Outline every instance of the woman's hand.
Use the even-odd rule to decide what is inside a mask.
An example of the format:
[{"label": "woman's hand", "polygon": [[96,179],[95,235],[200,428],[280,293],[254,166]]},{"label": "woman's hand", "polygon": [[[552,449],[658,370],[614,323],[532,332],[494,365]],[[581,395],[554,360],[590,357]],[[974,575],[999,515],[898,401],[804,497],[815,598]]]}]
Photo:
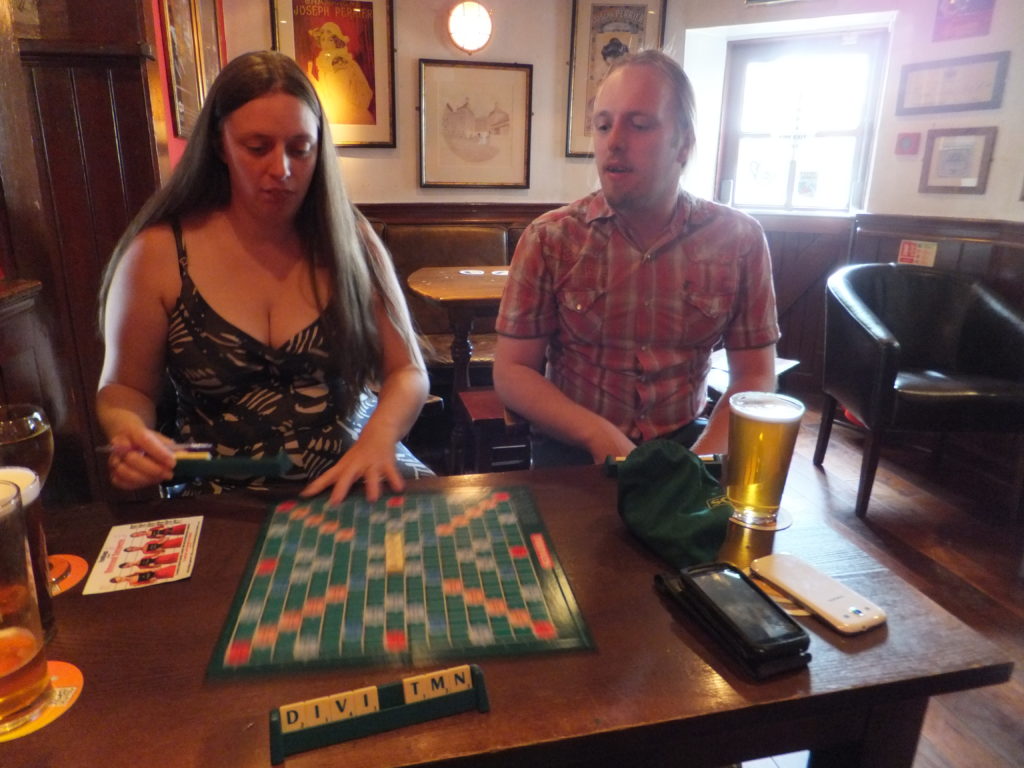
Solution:
[{"label": "woman's hand", "polygon": [[[406,487],[396,460],[397,443],[409,432],[427,397],[429,383],[424,364],[418,348],[413,342],[407,343],[384,307],[383,302],[378,295],[373,304],[380,336],[382,360],[380,385],[376,406],[354,445],[348,449],[337,463],[310,483],[299,495],[306,497],[315,495],[333,485],[328,504],[339,504],[358,480],[363,479],[367,501],[374,502],[381,497],[383,483],[387,483],[393,492],[401,492]],[[402,296],[396,282],[393,287],[396,296]]]},{"label": "woman's hand", "polygon": [[381,497],[382,483],[386,482],[393,492],[401,492],[405,486],[405,482],[398,469],[396,458],[396,442],[383,437],[377,438],[364,428],[362,435],[337,463],[314,480],[299,494],[304,497],[314,496],[333,486],[328,503],[332,505],[340,503],[358,480],[363,479],[367,501],[374,502]]},{"label": "woman's hand", "polygon": [[116,487],[123,490],[136,490],[148,487],[171,479],[176,461],[170,446],[172,442],[169,438],[155,431],[139,426],[114,435],[110,441],[112,449],[108,461],[111,482]]}]

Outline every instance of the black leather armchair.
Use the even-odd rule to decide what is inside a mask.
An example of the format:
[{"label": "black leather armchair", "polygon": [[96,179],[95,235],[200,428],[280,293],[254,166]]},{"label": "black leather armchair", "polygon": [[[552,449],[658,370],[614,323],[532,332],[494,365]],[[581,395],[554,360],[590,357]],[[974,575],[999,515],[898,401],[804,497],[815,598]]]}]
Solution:
[{"label": "black leather armchair", "polygon": [[813,461],[822,464],[838,402],[867,428],[855,512],[859,518],[866,513],[884,434],[899,431],[938,432],[1024,432],[1024,317],[972,276],[926,267],[892,264],[860,264],[840,268],[827,280],[822,420]]}]

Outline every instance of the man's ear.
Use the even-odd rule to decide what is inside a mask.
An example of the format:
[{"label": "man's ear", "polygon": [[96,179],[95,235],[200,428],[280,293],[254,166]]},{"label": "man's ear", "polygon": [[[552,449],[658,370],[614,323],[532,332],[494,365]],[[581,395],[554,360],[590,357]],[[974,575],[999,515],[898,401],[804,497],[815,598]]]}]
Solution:
[{"label": "man's ear", "polygon": [[682,139],[677,155],[677,159],[683,168],[685,167],[688,161],[689,157],[694,145],[692,134],[687,133]]}]

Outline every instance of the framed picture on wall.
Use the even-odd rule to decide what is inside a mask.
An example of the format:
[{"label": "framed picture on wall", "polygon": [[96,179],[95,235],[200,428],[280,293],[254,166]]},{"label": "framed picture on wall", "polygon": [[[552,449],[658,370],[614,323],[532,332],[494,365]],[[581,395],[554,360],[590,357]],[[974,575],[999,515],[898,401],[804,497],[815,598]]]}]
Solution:
[{"label": "framed picture on wall", "polygon": [[193,0],[195,24],[197,32],[197,49],[200,55],[199,68],[204,91],[204,98],[220,71],[223,63],[217,0]]},{"label": "framed picture on wall", "polygon": [[163,0],[162,5],[165,48],[167,54],[174,128],[175,135],[182,138],[190,136],[207,91],[221,68],[219,29],[216,0]]},{"label": "framed picture on wall", "polygon": [[420,187],[437,187],[529,188],[532,93],[532,65],[430,60],[420,59]]},{"label": "framed picture on wall", "polygon": [[273,48],[293,57],[311,79],[327,114],[335,146],[346,147],[395,147],[393,0],[271,0]]},{"label": "framed picture on wall", "polygon": [[566,136],[566,157],[589,157],[593,155],[590,121],[594,97],[598,86],[612,61],[624,53],[662,46],[666,0],[647,0],[630,3],[611,3],[592,0],[574,0],[570,62]]},{"label": "framed picture on wall", "polygon": [[938,0],[933,35],[933,41],[939,41],[989,35],[995,3],[995,0]]},{"label": "framed picture on wall", "polygon": [[928,130],[927,135],[919,192],[933,193],[983,194],[986,190],[997,130],[996,126],[971,128]]},{"label": "framed picture on wall", "polygon": [[1010,51],[1002,51],[953,59],[925,62],[905,65],[902,69],[895,114],[908,115],[1001,108],[1009,63]]}]

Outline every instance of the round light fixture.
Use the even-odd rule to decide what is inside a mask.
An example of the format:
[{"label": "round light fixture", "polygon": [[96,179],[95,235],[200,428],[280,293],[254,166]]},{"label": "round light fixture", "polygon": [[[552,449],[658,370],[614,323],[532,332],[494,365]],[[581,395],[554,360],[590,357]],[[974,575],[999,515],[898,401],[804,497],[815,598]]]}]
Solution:
[{"label": "round light fixture", "polygon": [[467,1],[455,4],[449,13],[448,22],[448,33],[454,45],[464,52],[471,54],[481,50],[490,40],[493,28],[491,18],[487,9],[478,2]]}]

